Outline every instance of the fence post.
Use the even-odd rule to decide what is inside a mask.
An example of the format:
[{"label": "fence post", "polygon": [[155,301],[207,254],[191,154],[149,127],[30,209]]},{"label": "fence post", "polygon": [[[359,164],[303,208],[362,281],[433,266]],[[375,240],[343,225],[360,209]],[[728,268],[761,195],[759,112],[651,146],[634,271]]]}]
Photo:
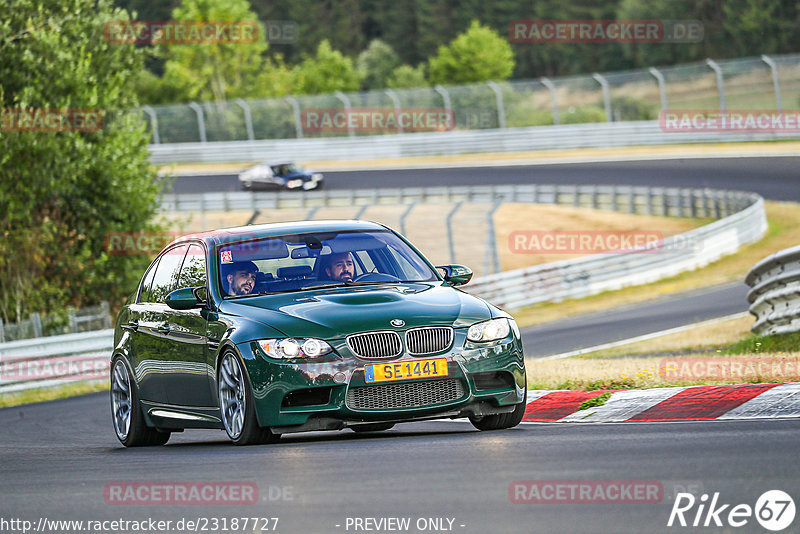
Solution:
[{"label": "fence post", "polygon": [[75,313],[71,311],[68,315],[68,324],[69,332],[72,333],[77,333],[77,318]]},{"label": "fence post", "polygon": [[667,101],[667,97],[666,93],[665,80],[663,74],[657,69],[651,66],[649,69],[650,74],[656,78],[658,85],[659,89],[661,110],[662,112],[668,110]]},{"label": "fence post", "polygon": [[5,338],[4,323],[1,317],[0,320],[0,343],[5,342]]},{"label": "fence post", "polygon": [[[499,252],[495,231],[495,228],[493,219],[496,212],[503,204],[503,200],[497,200],[487,216],[487,224],[488,228],[487,239],[486,255],[484,271],[484,275],[492,273],[496,273],[500,271]],[[491,271],[490,270],[490,261],[492,262]]]},{"label": "fence post", "polygon": [[113,323],[111,315],[108,301],[102,301],[100,305],[101,307],[101,312],[103,316],[103,323],[106,328],[111,328]]},{"label": "fence post", "polygon": [[205,143],[207,142],[206,127],[205,128],[204,114],[202,108],[195,102],[191,102],[187,105],[195,111],[197,118],[198,130],[200,138],[200,142]]},{"label": "fence post", "polygon": [[539,79],[543,85],[548,88],[551,98],[551,102],[553,119],[554,125],[559,125],[560,123],[559,111],[557,101],[556,89],[554,84],[548,77],[543,77]]},{"label": "fence post", "polygon": [[354,137],[355,135],[354,129],[350,120],[349,121],[351,105],[349,98],[344,93],[340,91],[336,91],[335,96],[343,103],[348,126],[348,137]]},{"label": "fence post", "polygon": [[613,118],[611,112],[611,108],[610,93],[609,86],[607,80],[603,76],[598,73],[595,73],[591,76],[601,85],[607,122],[613,122]]},{"label": "fence post", "polygon": [[719,65],[713,60],[709,58],[710,59],[706,59],[706,64],[716,73],[716,77],[719,95],[720,107],[720,111],[724,112],[726,108],[724,85],[724,80],[722,71]]},{"label": "fence post", "polygon": [[289,103],[293,110],[296,132],[296,138],[301,139],[303,138],[303,132],[302,125],[300,108],[299,103],[294,97],[288,96],[284,99]]},{"label": "fence post", "polygon": [[777,110],[780,112],[782,109],[782,105],[777,65],[773,60],[766,55],[762,55],[761,59],[770,67],[772,75],[776,101]]},{"label": "fence post", "polygon": [[406,226],[405,222],[407,217],[409,216],[412,211],[416,206],[417,202],[413,201],[403,213],[400,218],[399,224],[400,223],[401,232],[405,237],[406,233]]},{"label": "fence post", "polygon": [[450,256],[451,263],[454,264],[456,263],[455,247],[452,226],[452,219],[455,214],[460,208],[464,201],[458,201],[453,208],[448,214],[446,218],[446,223],[448,234],[448,240]]},{"label": "fence post", "polygon": [[153,130],[153,144],[160,144],[160,138],[158,128],[157,116],[154,109],[148,105],[144,105],[141,109],[149,116],[152,130]]},{"label": "fence post", "polygon": [[34,337],[43,337],[43,333],[41,319],[40,315],[37,311],[31,314],[31,319],[34,331]]},{"label": "fence post", "polygon": [[506,128],[506,123],[504,105],[502,93],[500,86],[494,81],[490,81],[486,83],[492,90],[495,94],[496,100],[498,123],[499,128],[504,129]]},{"label": "fence post", "polygon": [[397,122],[397,129],[398,133],[403,133],[403,129],[400,118],[400,114],[402,109],[399,99],[395,91],[391,89],[387,89],[383,92],[391,99],[393,103],[395,113],[395,117]]},{"label": "fence post", "polygon": [[253,141],[254,139],[254,132],[252,122],[251,111],[249,105],[241,98],[237,98],[235,102],[243,111],[244,115],[246,131],[247,131],[248,140]]}]

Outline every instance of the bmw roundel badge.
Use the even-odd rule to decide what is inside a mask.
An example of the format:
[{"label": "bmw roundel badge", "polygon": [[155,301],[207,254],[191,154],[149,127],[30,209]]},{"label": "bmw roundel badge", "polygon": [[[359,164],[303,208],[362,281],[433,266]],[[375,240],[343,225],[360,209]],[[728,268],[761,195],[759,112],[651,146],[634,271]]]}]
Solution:
[{"label": "bmw roundel badge", "polygon": [[405,325],[405,323],[403,320],[399,319],[394,319],[390,321],[390,324],[395,327],[401,327]]}]

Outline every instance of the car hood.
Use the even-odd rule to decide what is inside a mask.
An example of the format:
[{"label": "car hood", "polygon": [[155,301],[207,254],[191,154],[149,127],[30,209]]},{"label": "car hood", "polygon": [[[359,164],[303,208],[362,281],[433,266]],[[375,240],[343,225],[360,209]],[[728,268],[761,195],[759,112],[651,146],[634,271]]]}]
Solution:
[{"label": "car hood", "polygon": [[[491,310],[484,301],[437,281],[437,283],[410,283],[324,289],[237,299],[224,301],[220,307],[222,312],[249,318],[268,325],[291,337],[314,337],[326,339],[337,339],[356,332],[402,329],[435,324],[464,327],[491,317]],[[390,323],[395,318],[405,322],[404,326],[397,328]]]}]

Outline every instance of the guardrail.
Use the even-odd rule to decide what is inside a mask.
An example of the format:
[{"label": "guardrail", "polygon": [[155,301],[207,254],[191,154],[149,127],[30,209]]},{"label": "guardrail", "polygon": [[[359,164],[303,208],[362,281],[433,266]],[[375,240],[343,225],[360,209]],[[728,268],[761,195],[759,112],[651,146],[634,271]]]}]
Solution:
[{"label": "guardrail", "polygon": [[675,133],[662,131],[658,121],[629,121],[625,122],[595,123],[479,130],[381,135],[346,138],[314,138],[160,144],[149,145],[152,163],[158,165],[173,163],[222,163],[288,160],[362,160],[476,153],[515,152],[552,149],[596,148],[670,144],[784,140],[800,138],[800,134],[788,132],[707,132]]},{"label": "guardrail", "polygon": [[[481,277],[467,287],[469,291],[499,306],[511,309],[546,301],[558,301],[569,298],[577,298],[623,287],[648,283],[701,267],[737,250],[743,245],[759,240],[767,229],[763,198],[753,193],[705,190],[675,190],[672,197],[663,193],[660,199],[670,205],[681,205],[683,210],[700,210],[697,203],[719,207],[721,201],[725,206],[725,217],[702,227],[664,239],[659,246],[632,250],[628,252],[597,254],[576,259],[544,264]],[[656,203],[650,196],[647,204]]]},{"label": "guardrail", "polygon": [[108,379],[111,352],[113,347],[113,328],[89,332],[36,338],[4,343],[0,344],[0,393],[8,393],[28,389],[50,387],[77,381]]},{"label": "guardrail", "polygon": [[763,259],[750,269],[745,280],[751,288],[746,297],[750,303],[749,310],[757,319],[750,330],[759,335],[767,335],[800,331],[800,245],[777,252]]},{"label": "guardrail", "polygon": [[[627,286],[647,283],[702,266],[737,250],[741,245],[759,240],[767,229],[763,198],[753,193],[715,190],[614,186],[514,185],[394,189],[367,191],[323,191],[302,195],[286,193],[228,193],[208,195],[184,195],[165,200],[165,208],[176,210],[195,209],[204,202],[207,209],[223,209],[296,207],[298,202],[312,209],[321,205],[353,205],[373,203],[436,202],[525,202],[568,205],[656,215],[706,217],[719,219],[707,225],[666,239],[656,247],[612,254],[601,254],[514,270],[477,278],[464,289],[499,306],[511,309],[540,302],[580,297]],[[107,375],[113,340],[112,329],[86,333],[35,339],[0,344],[0,393],[60,384],[66,381]]]}]

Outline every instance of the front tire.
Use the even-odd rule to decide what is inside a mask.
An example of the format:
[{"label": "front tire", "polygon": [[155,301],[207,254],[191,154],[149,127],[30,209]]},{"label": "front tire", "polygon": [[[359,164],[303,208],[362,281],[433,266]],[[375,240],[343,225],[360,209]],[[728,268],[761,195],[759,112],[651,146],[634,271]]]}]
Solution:
[{"label": "front tire", "polygon": [[527,404],[527,382],[525,386],[523,401],[515,406],[514,411],[509,413],[491,415],[478,418],[470,417],[470,421],[475,428],[482,431],[506,429],[517,426],[521,422],[524,415]]},{"label": "front tire", "polygon": [[272,433],[271,428],[259,426],[256,415],[251,386],[247,375],[238,358],[232,351],[228,351],[223,356],[220,363],[218,375],[218,390],[221,416],[227,435],[235,445],[250,445],[276,442],[281,435]]},{"label": "front tire", "polygon": [[110,395],[112,415],[112,421],[116,436],[123,445],[127,447],[159,445],[163,445],[170,439],[170,432],[162,432],[156,429],[146,426],[132,375],[122,356],[116,356],[112,361],[110,381]]}]

